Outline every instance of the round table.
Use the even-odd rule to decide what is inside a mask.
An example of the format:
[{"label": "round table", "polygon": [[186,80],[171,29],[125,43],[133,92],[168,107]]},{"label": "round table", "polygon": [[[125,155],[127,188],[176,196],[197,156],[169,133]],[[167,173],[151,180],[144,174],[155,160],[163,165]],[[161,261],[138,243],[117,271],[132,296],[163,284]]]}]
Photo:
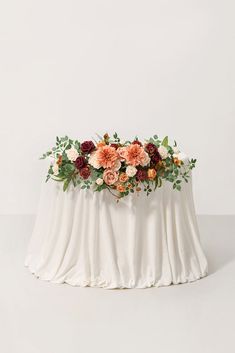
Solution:
[{"label": "round table", "polygon": [[62,188],[62,183],[50,181],[42,185],[38,214],[26,257],[25,264],[38,278],[56,283],[66,283],[76,286],[85,286],[109,288],[142,288],[182,283],[198,280],[207,274],[207,262],[200,244],[199,235],[193,200],[191,182],[183,184],[180,192],[172,189],[172,184],[165,182],[162,187],[157,189],[148,196],[143,191],[123,197],[118,204],[108,190],[97,192],[75,188],[71,185],[65,193]]}]

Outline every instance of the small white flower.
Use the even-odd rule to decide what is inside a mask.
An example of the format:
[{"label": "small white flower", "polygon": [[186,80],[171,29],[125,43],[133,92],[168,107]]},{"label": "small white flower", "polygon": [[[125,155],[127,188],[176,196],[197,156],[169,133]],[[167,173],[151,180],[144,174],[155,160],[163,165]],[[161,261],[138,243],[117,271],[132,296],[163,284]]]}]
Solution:
[{"label": "small white flower", "polygon": [[158,151],[162,159],[166,159],[168,156],[168,151],[166,147],[162,146],[161,145],[158,149]]},{"label": "small white flower", "polygon": [[175,158],[177,158],[182,161],[189,159],[188,158],[186,154],[182,152],[178,152],[180,153],[174,153],[173,156]]},{"label": "small white flower", "polygon": [[174,154],[176,154],[180,153],[178,146],[174,146],[173,148]]},{"label": "small white flower", "polygon": [[53,173],[55,176],[59,174],[59,167],[57,163],[55,163],[52,168],[53,172]]},{"label": "small white flower", "polygon": [[127,166],[126,171],[126,173],[128,177],[132,177],[136,174],[137,170],[134,166]]},{"label": "small white flower", "polygon": [[100,186],[101,185],[102,185],[104,181],[103,180],[102,178],[97,178],[96,180],[96,184]]},{"label": "small white flower", "polygon": [[74,161],[78,158],[79,154],[77,150],[73,147],[69,148],[71,149],[66,150],[66,152],[67,156],[70,161]]}]

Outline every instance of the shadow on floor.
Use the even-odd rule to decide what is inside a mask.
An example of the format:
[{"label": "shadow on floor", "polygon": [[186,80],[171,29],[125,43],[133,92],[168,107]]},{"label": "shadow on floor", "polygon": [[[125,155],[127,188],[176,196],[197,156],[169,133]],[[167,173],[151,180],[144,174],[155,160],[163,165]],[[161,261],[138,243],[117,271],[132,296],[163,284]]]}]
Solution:
[{"label": "shadow on floor", "polygon": [[203,248],[207,257],[209,270],[209,275],[213,274],[223,268],[227,265],[235,260],[235,216],[203,216],[198,216],[199,227],[201,236],[201,240]]}]

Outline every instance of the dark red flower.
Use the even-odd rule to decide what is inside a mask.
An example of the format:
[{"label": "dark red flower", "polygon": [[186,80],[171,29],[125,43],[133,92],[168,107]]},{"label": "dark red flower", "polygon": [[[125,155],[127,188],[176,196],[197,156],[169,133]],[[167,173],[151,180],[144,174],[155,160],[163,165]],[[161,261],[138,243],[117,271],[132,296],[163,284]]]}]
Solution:
[{"label": "dark red flower", "polygon": [[151,156],[151,161],[153,164],[157,164],[161,159],[161,157],[159,153],[157,151],[155,154]]},{"label": "dark red flower", "polygon": [[95,146],[93,142],[91,141],[84,141],[81,145],[81,151],[84,153],[91,153],[95,148]]},{"label": "dark red flower", "polygon": [[115,143],[111,143],[110,146],[116,149],[120,146],[119,145]]},{"label": "dark red flower", "polygon": [[139,140],[135,140],[131,143],[134,144],[139,144],[137,145],[142,146],[142,144]]},{"label": "dark red flower", "polygon": [[84,179],[88,179],[91,173],[90,169],[87,165],[86,167],[81,168],[79,172],[81,177]]},{"label": "dark red flower", "polygon": [[148,143],[145,147],[146,152],[151,156],[156,154],[158,151],[157,147],[152,143]]},{"label": "dark red flower", "polygon": [[75,161],[74,163],[77,169],[79,169],[79,170],[87,165],[87,162],[84,156],[79,156]]},{"label": "dark red flower", "polygon": [[147,171],[143,169],[139,169],[138,171],[137,169],[136,178],[136,179],[140,181],[144,181],[144,180],[148,179]]}]

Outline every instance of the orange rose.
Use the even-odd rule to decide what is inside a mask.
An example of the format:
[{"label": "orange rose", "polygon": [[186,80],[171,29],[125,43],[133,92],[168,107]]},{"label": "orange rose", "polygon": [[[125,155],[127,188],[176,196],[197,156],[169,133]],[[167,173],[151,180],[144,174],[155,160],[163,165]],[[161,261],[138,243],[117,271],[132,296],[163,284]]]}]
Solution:
[{"label": "orange rose", "polygon": [[124,183],[129,179],[126,173],[124,172],[122,172],[119,177],[119,181],[123,183]]},{"label": "orange rose", "polygon": [[155,169],[151,168],[152,169],[148,169],[148,177],[150,180],[154,180],[157,174]]},{"label": "orange rose", "polygon": [[182,162],[176,157],[173,159],[175,165],[176,164],[178,166],[180,166]]},{"label": "orange rose", "polygon": [[120,184],[119,183],[116,187],[116,189],[120,192],[125,192],[125,190],[126,190],[124,185]]}]

